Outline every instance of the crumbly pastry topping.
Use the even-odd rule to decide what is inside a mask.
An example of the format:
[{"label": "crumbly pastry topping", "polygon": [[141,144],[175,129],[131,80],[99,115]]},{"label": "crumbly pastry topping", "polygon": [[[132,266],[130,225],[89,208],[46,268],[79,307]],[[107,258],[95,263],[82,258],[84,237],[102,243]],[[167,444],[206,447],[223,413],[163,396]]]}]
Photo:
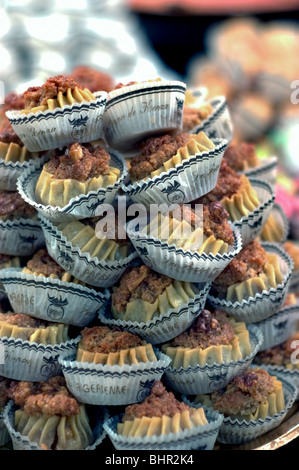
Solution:
[{"label": "crumbly pastry topping", "polygon": [[213,282],[213,287],[219,292],[225,292],[229,286],[234,284],[239,283],[260,275],[264,270],[265,267],[268,262],[265,249],[257,242],[253,240],[243,248],[221,273]]},{"label": "crumbly pastry topping", "polygon": [[52,415],[67,416],[78,415],[80,412],[79,404],[69,391],[68,391],[64,377],[58,376],[49,379],[48,381],[42,382],[37,382],[13,381],[8,390],[8,395],[26,414],[37,416],[54,416]]},{"label": "crumbly pastry topping", "polygon": [[65,270],[55,262],[55,260],[51,258],[46,248],[42,248],[34,254],[33,258],[27,262],[27,267],[30,271],[35,272],[42,274],[47,277],[53,274],[57,275],[60,280],[65,273]]},{"label": "crumbly pastry topping", "polygon": [[294,341],[298,342],[299,338],[299,332],[293,335],[284,342],[280,344],[257,353],[254,360],[258,364],[268,364],[280,366],[284,366],[291,363],[291,355],[299,349],[299,347]]},{"label": "crumbly pastry topping", "polygon": [[208,103],[205,104],[197,108],[193,107],[184,106],[183,115],[183,132],[187,132],[191,131],[194,127],[200,124],[210,116],[213,111],[213,110],[212,106]]},{"label": "crumbly pastry topping", "polygon": [[18,192],[14,191],[0,191],[0,218],[5,216],[10,219],[23,218],[30,218],[36,215],[36,211],[34,207],[27,203],[21,196]]},{"label": "crumbly pastry topping", "polygon": [[214,236],[217,239],[219,239],[231,245],[234,243],[234,238],[233,231],[229,224],[227,219],[229,215],[220,202],[214,202],[208,205],[203,205],[203,210],[202,214],[203,222],[194,210],[195,201],[192,209],[187,205],[181,205],[179,208],[179,214],[175,211],[169,213],[169,215],[180,220],[186,219],[191,224],[192,228],[202,227],[206,237]]},{"label": "crumbly pastry topping", "polygon": [[13,257],[12,255],[0,254],[0,265],[6,263],[10,261]]},{"label": "crumbly pastry topping", "polygon": [[114,89],[114,79],[109,75],[103,72],[88,66],[81,65],[74,68],[70,76],[74,81],[78,83],[81,87],[86,88],[92,92],[103,91],[109,92]]},{"label": "crumbly pastry topping", "polygon": [[9,398],[8,393],[8,389],[11,383],[11,380],[7,378],[0,376],[0,412],[6,404]]},{"label": "crumbly pastry topping", "polygon": [[166,288],[173,282],[173,279],[158,273],[143,265],[140,266],[135,268],[127,268],[120,280],[120,283],[113,296],[113,305],[116,311],[120,313],[126,306],[129,302],[135,299],[141,299],[152,304],[155,302],[159,295],[163,293]]},{"label": "crumbly pastry topping", "polygon": [[197,348],[205,349],[214,345],[229,345],[235,336],[235,332],[227,314],[220,310],[215,310],[213,313],[204,309],[197,318],[191,327],[170,341],[170,347]]},{"label": "crumbly pastry topping", "polygon": [[2,142],[8,144],[13,143],[18,145],[21,147],[25,146],[24,145],[20,138],[17,135],[11,126],[4,126],[4,128],[1,128],[0,131],[0,142]]},{"label": "crumbly pastry topping", "polygon": [[227,148],[224,154],[223,158],[227,161],[230,168],[237,172],[244,170],[244,164],[246,164],[250,167],[255,167],[257,158],[255,151],[255,144],[252,143],[242,142],[239,143],[231,143]]},{"label": "crumbly pastry topping", "polygon": [[172,418],[177,413],[181,413],[185,411],[189,411],[191,416],[194,410],[186,404],[177,400],[172,392],[168,392],[162,382],[156,381],[152,387],[150,395],[146,397],[143,402],[127,406],[122,421],[131,421],[137,418],[141,418],[145,416],[149,418],[167,416]]},{"label": "crumbly pastry topping", "polygon": [[80,344],[82,348],[90,352],[107,354],[141,346],[143,343],[139,337],[127,331],[122,331],[118,328],[113,328],[112,331],[109,327],[103,326],[89,327],[91,328],[85,327],[81,333],[82,337]]},{"label": "crumbly pastry topping", "polygon": [[258,406],[266,401],[270,393],[274,392],[274,384],[273,379],[266,370],[255,368],[249,368],[241,374],[237,376],[228,384],[224,390],[217,391],[212,393],[211,397],[214,409],[217,410],[225,416],[231,416],[238,415],[245,416],[255,412]]},{"label": "crumbly pastry topping", "polygon": [[46,165],[46,169],[57,179],[74,179],[80,181],[86,181],[87,179],[99,177],[101,175],[105,175],[109,174],[109,169],[110,155],[105,149],[100,146],[94,147],[89,144],[84,144],[74,143],[69,145],[62,155],[54,155]]},{"label": "crumbly pastry topping", "polygon": [[1,322],[5,323],[23,328],[31,328],[33,333],[36,329],[41,328],[46,328],[51,325],[53,325],[53,323],[48,322],[45,320],[43,320],[31,317],[29,315],[18,313],[13,313],[9,312],[7,313],[0,313],[0,324]]},{"label": "crumbly pastry topping", "polygon": [[150,138],[140,144],[140,153],[136,156],[130,159],[130,165],[129,172],[132,178],[141,179],[149,175],[154,171],[161,167],[164,163],[175,155],[180,148],[185,146],[190,139],[190,135],[187,133],[182,133],[177,135],[173,136],[167,134],[162,136]]},{"label": "crumbly pastry topping", "polygon": [[46,82],[42,86],[38,86],[30,87],[24,93],[24,97],[25,109],[29,109],[47,104],[47,100],[57,98],[59,92],[63,94],[67,92],[68,89],[74,90],[76,88],[83,88],[71,78],[63,75],[59,75],[57,76],[48,78]]},{"label": "crumbly pastry topping", "polygon": [[215,201],[221,201],[225,197],[229,198],[238,192],[241,185],[241,180],[239,175],[232,169],[230,167],[226,159],[222,159],[217,180],[216,186],[212,191],[193,202],[196,203],[208,204]]},{"label": "crumbly pastry topping", "polygon": [[124,87],[133,85],[139,83],[136,81],[131,81],[126,84],[124,84],[120,82],[115,85],[114,90],[119,89]]},{"label": "crumbly pastry topping", "polygon": [[25,104],[24,98],[23,94],[18,94],[15,92],[10,92],[5,96],[5,100],[3,106],[2,104],[1,110],[6,111],[4,112],[11,110],[20,110],[24,108]]}]

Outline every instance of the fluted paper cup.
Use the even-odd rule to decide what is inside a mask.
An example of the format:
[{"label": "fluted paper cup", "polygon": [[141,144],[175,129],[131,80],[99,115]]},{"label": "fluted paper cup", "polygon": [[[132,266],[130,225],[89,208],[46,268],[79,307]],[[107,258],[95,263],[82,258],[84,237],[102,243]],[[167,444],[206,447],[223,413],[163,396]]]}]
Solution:
[{"label": "fluted paper cup", "polygon": [[201,254],[176,248],[174,244],[170,245],[166,242],[163,242],[159,239],[151,237],[142,232],[136,231],[135,226],[136,222],[133,220],[127,224],[127,233],[136,250],[143,261],[145,265],[160,273],[178,280],[199,283],[208,283],[214,280],[224,269],[242,248],[242,243],[241,236],[237,229],[233,229],[234,235],[234,244],[227,253],[214,255],[210,253],[205,253]]},{"label": "fluted paper cup", "polygon": [[272,288],[268,291],[264,291],[246,299],[243,299],[241,303],[236,301],[236,302],[227,301],[219,296],[217,297],[210,291],[208,295],[208,300],[213,306],[215,308],[226,311],[230,315],[231,315],[238,321],[242,321],[248,324],[253,323],[260,322],[272,316],[281,309],[285,301],[288,291],[291,276],[293,269],[293,261],[283,248],[279,244],[261,243],[262,246],[267,252],[277,254],[279,264],[283,277],[282,283],[277,285],[276,288]]},{"label": "fluted paper cup", "polygon": [[62,207],[41,204],[36,201],[35,190],[37,182],[42,170],[41,168],[30,168],[19,177],[17,184],[17,188],[23,199],[45,217],[56,222],[64,222],[70,220],[81,219],[95,216],[97,207],[102,204],[111,204],[113,201],[122,183],[125,179],[127,175],[127,171],[125,167],[125,162],[119,153],[115,152],[110,154],[111,158],[111,165],[117,167],[120,171],[120,176],[115,183],[104,188],[100,188],[95,191],[91,191],[86,194],[82,194],[71,199],[66,206]]},{"label": "fluted paper cup", "polygon": [[185,160],[174,168],[153,177],[132,183],[130,181],[121,185],[122,190],[133,202],[143,204],[148,210],[151,204],[167,204],[168,206],[175,203],[180,204],[186,203],[194,200],[206,194],[215,188],[223,155],[228,145],[228,141],[224,139],[214,139],[215,149],[196,154]]},{"label": "fluted paper cup", "polygon": [[38,218],[34,219],[35,218],[29,219],[22,218],[18,219],[4,221],[0,220],[0,253],[15,256],[31,256],[40,248],[45,244],[43,232]]},{"label": "fluted paper cup", "polygon": [[216,439],[221,425],[223,421],[223,416],[215,411],[204,409],[208,423],[204,425],[193,427],[177,433],[171,433],[158,436],[144,437],[126,437],[122,436],[117,433],[117,425],[121,420],[123,415],[116,416],[104,422],[104,427],[116,450],[153,450],[157,451],[162,450],[213,450]]},{"label": "fluted paper cup", "polygon": [[102,91],[94,94],[96,99],[89,102],[85,101],[81,103],[77,103],[52,110],[40,111],[33,113],[25,114],[20,111],[7,111],[6,114],[15,132],[19,137],[30,152],[36,152],[59,148],[66,146],[74,142],[88,142],[102,138],[102,122],[107,96],[106,92]]},{"label": "fluted paper cup", "polygon": [[284,243],[287,240],[290,228],[290,224],[288,219],[283,208],[279,204],[274,202],[272,210],[269,217],[273,217],[273,221],[275,221],[276,227],[269,226],[266,232],[266,227],[267,221],[260,235],[260,238],[262,242]]},{"label": "fluted paper cup", "polygon": [[8,268],[0,271],[0,278],[4,286],[7,295],[14,311],[29,315],[47,321],[74,325],[79,327],[83,327],[89,324],[97,315],[98,310],[106,303],[110,295],[109,290],[98,291],[83,285],[63,281],[47,277],[24,273],[21,269],[14,269]]},{"label": "fluted paper cup", "polygon": [[155,361],[141,362],[137,364],[118,366],[120,365],[96,364],[94,363],[75,361],[76,353],[63,355],[59,360],[68,388],[78,401],[85,404],[115,406],[131,404],[142,401],[149,392],[154,382],[160,380],[164,372],[170,361],[170,358],[155,350],[157,358]]},{"label": "fluted paper cup", "polygon": [[275,185],[277,177],[277,173],[278,159],[275,155],[271,157],[267,158],[261,160],[261,164],[257,167],[246,170],[244,173],[248,178],[252,178],[261,180],[266,182],[273,186]]},{"label": "fluted paper cup", "polygon": [[244,358],[234,361],[218,364],[216,363],[203,366],[198,365],[193,367],[190,366],[185,369],[181,367],[177,370],[169,365],[165,371],[165,378],[170,389],[183,394],[189,394],[193,395],[211,393],[223,388],[237,375],[241,373],[249,367],[260,347],[264,337],[257,327],[251,325],[248,329],[252,350],[251,354]]},{"label": "fluted paper cup", "polygon": [[17,191],[17,182],[20,177],[31,168],[33,169],[41,167],[42,164],[49,159],[49,155],[44,155],[44,156],[26,161],[22,162],[6,162],[2,159],[0,159],[0,190],[11,191]]},{"label": "fluted paper cup", "polygon": [[186,86],[184,82],[176,81],[159,80],[157,81],[148,81],[132,84],[112,91],[108,93],[107,101],[103,118],[103,130],[105,139],[110,147],[119,150],[128,150],[134,147],[140,141],[154,135],[176,131],[182,129],[182,117]]},{"label": "fluted paper cup", "polygon": [[179,309],[172,308],[167,312],[157,316],[147,322],[127,321],[116,319],[114,319],[110,312],[109,306],[105,309],[101,309],[99,312],[99,318],[102,323],[110,326],[123,328],[133,333],[154,344],[161,343],[173,338],[187,329],[194,321],[200,313],[205,304],[208,292],[210,288],[210,284],[208,283],[200,287],[200,291],[194,298],[190,299],[188,303],[181,305]]},{"label": "fluted paper cup", "polygon": [[[29,450],[35,450],[40,451],[44,449],[39,446],[37,442],[30,441],[28,437],[23,435],[15,430],[14,421],[16,407],[11,399],[7,405],[4,412],[4,421],[8,432],[13,444],[13,450],[18,450],[22,451]],[[97,446],[101,444],[106,436],[106,432],[103,427],[104,422],[109,418],[109,414],[107,410],[103,408],[98,407],[95,413],[97,416],[97,423],[93,426],[92,430],[94,439],[92,444],[88,446],[82,450],[95,450]]]}]

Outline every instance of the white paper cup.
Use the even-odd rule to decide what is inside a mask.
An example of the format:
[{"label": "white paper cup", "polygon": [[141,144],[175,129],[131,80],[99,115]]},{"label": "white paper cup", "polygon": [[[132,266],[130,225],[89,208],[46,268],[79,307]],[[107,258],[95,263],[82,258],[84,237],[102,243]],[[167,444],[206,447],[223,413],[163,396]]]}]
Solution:
[{"label": "white paper cup", "polygon": [[126,364],[122,366],[116,365],[111,366],[107,365],[76,361],[76,353],[66,354],[59,358],[59,362],[69,390],[79,402],[93,405],[116,406],[131,404],[142,401],[149,392],[154,382],[160,380],[167,366],[169,365],[170,359],[160,352],[155,350],[157,360],[139,363],[130,365]]},{"label": "white paper cup", "polygon": [[299,318],[299,304],[293,304],[295,305],[290,305],[283,308],[273,315],[266,319],[260,322],[253,323],[262,333],[264,338],[259,351],[263,351],[264,350],[280,344],[287,340],[297,329],[297,325]]},{"label": "white paper cup", "polygon": [[182,116],[186,87],[185,83],[178,81],[172,81],[163,80],[159,81],[152,81],[142,82],[120,88],[112,91],[108,94],[107,101],[103,118],[103,128],[104,136],[110,147],[120,150],[129,150],[142,140],[154,135],[179,130],[182,128]]},{"label": "white paper cup", "polygon": [[117,326],[136,334],[152,344],[156,344],[164,342],[175,337],[188,328],[194,321],[204,307],[209,289],[210,289],[210,284],[206,284],[202,286],[198,286],[200,292],[190,299],[188,303],[181,305],[179,309],[171,309],[165,313],[155,317],[147,322],[127,321],[115,319],[111,315],[109,306],[105,309],[99,310],[99,317],[98,317],[103,324],[115,327]]},{"label": "white paper cup", "polygon": [[98,310],[108,301],[110,294],[107,288],[101,292],[85,286],[71,282],[65,282],[58,279],[53,279],[49,277],[39,276],[22,272],[22,269],[14,269],[8,268],[0,271],[0,278],[3,284],[8,297],[14,311],[29,315],[33,317],[48,321],[74,325],[80,327],[87,326],[97,315]]},{"label": "white paper cup", "polygon": [[61,373],[61,367],[58,361],[59,356],[64,352],[70,353],[76,349],[79,338],[73,339],[66,342],[54,345],[47,345],[34,343],[30,343],[19,338],[14,338],[0,337],[0,345],[2,346],[4,357],[4,363],[0,365],[0,375],[15,380],[36,382],[34,381],[44,381]]},{"label": "white paper cup", "polygon": [[117,424],[122,420],[122,415],[111,418],[104,423],[104,428],[116,450],[152,450],[156,451],[163,450],[169,450],[173,451],[182,450],[213,450],[216,439],[221,425],[223,421],[223,416],[217,412],[204,409],[208,423],[202,426],[198,426],[187,429],[178,433],[171,433],[164,435],[148,437],[129,438],[117,434]]},{"label": "white paper cup", "polygon": [[17,180],[26,172],[31,168],[33,169],[38,168],[50,157],[48,156],[44,156],[39,158],[33,159],[23,162],[6,162],[2,159],[0,159],[0,190],[11,191],[17,191]]},{"label": "white paper cup", "polygon": [[203,366],[198,365],[193,367],[190,366],[185,369],[183,368],[176,369],[170,366],[169,365],[165,371],[165,378],[170,389],[182,394],[189,394],[193,395],[210,393],[222,389],[237,375],[244,371],[252,362],[262,343],[263,339],[262,333],[255,326],[248,327],[252,351],[250,355],[237,361],[233,361],[226,363],[216,364],[207,364]]},{"label": "white paper cup", "polygon": [[101,261],[97,258],[92,258],[89,253],[82,253],[78,247],[74,247],[51,222],[51,221],[40,215],[41,225],[44,233],[47,249],[51,257],[68,272],[81,281],[92,286],[99,287],[110,287],[116,283],[122,275],[126,268],[130,266],[132,262],[137,256],[136,251],[132,251],[127,257],[116,261]]},{"label": "white paper cup", "polygon": [[159,175],[138,182],[130,183],[123,183],[121,187],[124,192],[133,202],[142,204],[149,209],[151,204],[182,204],[192,201],[208,193],[215,188],[223,155],[228,145],[228,141],[224,139],[216,139],[212,141],[216,147],[212,150],[196,154],[167,172],[163,172]]},{"label": "white paper cup", "polygon": [[226,139],[229,143],[233,137],[233,124],[227,104],[226,100],[224,96],[219,96],[211,99],[206,102],[211,105],[213,109],[212,114],[205,119],[201,124],[193,128],[189,133],[192,134],[196,134],[202,131],[213,141],[216,139]]},{"label": "white paper cup", "polygon": [[115,183],[104,188],[100,188],[96,191],[92,191],[72,198],[66,206],[62,207],[41,204],[36,201],[35,190],[37,182],[42,170],[41,168],[31,168],[22,174],[18,180],[17,185],[18,190],[23,199],[37,210],[41,214],[47,218],[56,222],[64,222],[70,220],[81,219],[91,217],[95,215],[97,207],[102,204],[111,204],[113,201],[122,183],[125,179],[127,175],[127,171],[125,167],[125,162],[119,153],[110,153],[112,166],[117,167],[120,171],[120,177]]},{"label": "white paper cup", "polygon": [[261,180],[266,182],[273,186],[275,185],[277,177],[277,173],[278,159],[275,155],[271,157],[267,158],[261,160],[261,165],[251,169],[249,169],[243,172],[248,178],[252,178]]},{"label": "white paper cup", "polygon": [[242,321],[248,324],[251,323],[257,323],[272,316],[281,309],[285,301],[288,291],[289,283],[293,268],[293,261],[283,248],[279,244],[263,243],[261,245],[267,252],[276,254],[278,257],[279,265],[284,278],[282,283],[273,288],[268,291],[264,291],[246,299],[243,299],[241,303],[237,302],[227,302],[224,298],[216,297],[210,291],[208,295],[208,300],[213,306],[215,308],[226,311],[230,315],[231,315],[238,321]]},{"label": "white paper cup", "polygon": [[249,243],[257,238],[260,234],[272,210],[275,198],[274,188],[267,183],[263,181],[252,179],[249,180],[253,188],[256,192],[260,202],[260,205],[246,216],[242,217],[241,220],[232,222],[232,226],[239,230],[241,234],[243,246],[247,245]]},{"label": "white paper cup", "polygon": [[45,244],[43,232],[38,218],[34,219],[26,218],[17,219],[4,221],[0,220],[0,253],[15,256],[31,256],[40,248]]},{"label": "white paper cup", "polygon": [[102,91],[94,94],[96,99],[90,102],[85,101],[81,103],[77,103],[52,110],[40,111],[33,113],[25,114],[20,111],[8,111],[6,114],[16,134],[17,134],[29,151],[35,152],[59,148],[66,146],[76,141],[80,143],[93,141],[102,137],[102,122],[107,96],[106,92]]},{"label": "white paper cup", "polygon": [[[4,421],[6,426],[13,445],[13,450],[18,450],[22,451],[29,450],[35,450],[39,451],[44,450],[36,442],[30,441],[28,437],[23,435],[15,430],[14,423],[14,419],[16,407],[11,399],[5,408],[4,415]],[[98,415],[98,419],[97,424],[93,427],[92,432],[93,432],[94,442],[82,450],[95,450],[97,446],[101,444],[106,436],[106,432],[103,427],[104,422],[109,419],[109,415],[107,411],[103,408],[97,407],[96,414]]]},{"label": "white paper cup", "polygon": [[[289,234],[290,226],[289,221],[283,209],[279,204],[274,202],[271,213],[269,214],[274,218],[277,223],[278,226],[281,227],[282,234],[280,239],[278,239],[274,242],[283,244],[287,239]],[[261,240],[264,242],[269,242],[269,240],[265,240],[261,234]]]},{"label": "white paper cup", "polygon": [[214,280],[240,251],[242,247],[242,242],[240,233],[234,228],[234,244],[227,253],[214,255],[204,253],[200,255],[197,252],[185,251],[158,239],[150,237],[144,233],[135,231],[135,220],[131,220],[127,225],[127,234],[145,265],[160,273],[178,280],[199,283],[208,283]]}]

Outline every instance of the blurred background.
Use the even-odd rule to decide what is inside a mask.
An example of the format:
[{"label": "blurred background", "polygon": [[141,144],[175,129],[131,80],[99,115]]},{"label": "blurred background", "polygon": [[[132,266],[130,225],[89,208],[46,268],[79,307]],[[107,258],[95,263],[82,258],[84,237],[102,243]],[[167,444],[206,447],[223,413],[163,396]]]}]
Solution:
[{"label": "blurred background", "polygon": [[41,85],[50,75],[69,74],[78,66],[85,65],[101,71],[118,83],[159,77],[184,80],[190,88],[206,87],[207,98],[222,95],[226,97],[233,120],[235,135],[238,139],[254,142],[259,156],[277,155],[279,159],[279,172],[276,191],[276,199],[283,207],[291,223],[291,237],[299,240],[299,63],[298,0],[74,0],[2,0],[0,14],[0,79],[4,84],[4,94],[12,91],[23,92],[29,85]]}]

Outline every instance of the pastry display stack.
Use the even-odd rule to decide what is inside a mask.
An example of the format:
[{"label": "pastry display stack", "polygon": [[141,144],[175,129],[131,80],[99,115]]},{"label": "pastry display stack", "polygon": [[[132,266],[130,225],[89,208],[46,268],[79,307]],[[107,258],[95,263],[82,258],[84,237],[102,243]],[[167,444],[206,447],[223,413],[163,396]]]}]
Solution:
[{"label": "pastry display stack", "polygon": [[[184,82],[152,78],[146,81],[115,84],[105,76],[106,88],[96,89],[101,80],[89,69],[79,69],[77,75],[50,77],[41,87],[31,87],[21,96],[7,97],[1,122],[0,145],[8,148],[1,158],[0,179],[0,276],[3,296],[10,304],[0,312],[0,343],[3,360],[0,364],[1,407],[0,414],[0,440],[2,444],[11,438],[13,449],[40,450],[59,450],[100,449],[105,437],[118,450],[212,450],[218,444],[242,444],[266,433],[280,424],[297,398],[299,370],[294,361],[299,313],[294,287],[294,256],[286,243],[289,223],[275,200],[275,158],[260,162],[251,143],[233,143],[233,124],[223,95],[208,101],[199,90],[190,90]],[[16,144],[21,150],[12,150]]]}]

